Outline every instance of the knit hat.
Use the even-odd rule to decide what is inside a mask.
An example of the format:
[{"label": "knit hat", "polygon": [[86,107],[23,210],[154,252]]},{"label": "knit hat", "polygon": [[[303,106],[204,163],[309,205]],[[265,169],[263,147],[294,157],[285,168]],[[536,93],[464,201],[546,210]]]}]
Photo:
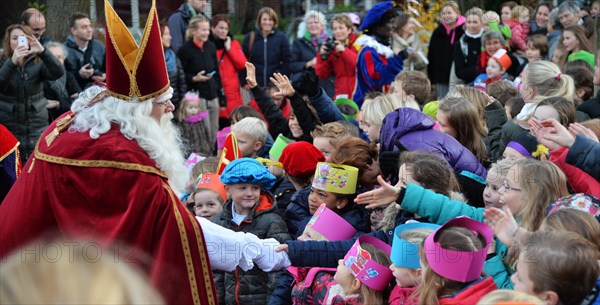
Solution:
[{"label": "knit hat", "polygon": [[257,161],[251,158],[241,158],[239,159],[235,159],[226,166],[220,177],[221,181],[226,185],[239,184],[256,184],[261,186],[265,189],[271,189],[277,179],[261,164]]},{"label": "knit hat", "polygon": [[195,189],[209,189],[214,191],[218,193],[224,201],[227,199],[227,194],[225,190],[224,185],[221,181],[219,175],[214,173],[205,173],[200,175],[198,182]]},{"label": "knit hat", "polygon": [[510,57],[505,49],[500,49],[491,57],[494,59],[505,69],[503,70],[508,70],[511,66],[512,65],[512,61]]},{"label": "knit hat", "polygon": [[526,133],[524,133],[515,137],[507,146],[515,150],[525,157],[529,159],[539,159],[540,156],[548,153],[548,149],[543,145],[538,143],[537,139],[531,135]]},{"label": "knit hat", "polygon": [[[357,116],[358,116],[359,108],[357,104],[352,100],[346,97],[338,97],[334,102],[334,103],[340,110],[340,112],[342,112],[342,116],[348,121],[352,120],[356,120]],[[347,114],[342,111],[342,107],[345,105],[347,105],[353,109],[354,109],[354,114]]]},{"label": "knit hat", "polygon": [[282,164],[284,169],[288,175],[299,178],[308,178],[314,174],[318,162],[324,162],[326,158],[324,156],[315,146],[307,142],[302,141],[288,144],[283,150],[279,159]]},{"label": "knit hat", "polygon": [[360,31],[364,31],[369,29],[376,24],[384,21],[384,17],[387,13],[392,11],[394,6],[392,1],[385,1],[377,4],[372,7],[366,14],[359,28]]},{"label": "knit hat", "polygon": [[590,213],[593,216],[600,222],[600,200],[588,194],[578,193],[559,198],[549,205],[547,209],[547,214],[549,215],[559,210],[567,208],[571,208]]}]

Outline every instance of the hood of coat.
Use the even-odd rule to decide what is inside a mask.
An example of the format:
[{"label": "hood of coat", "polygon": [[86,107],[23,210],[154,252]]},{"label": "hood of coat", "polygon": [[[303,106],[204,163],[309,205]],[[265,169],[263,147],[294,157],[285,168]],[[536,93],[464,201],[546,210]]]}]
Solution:
[{"label": "hood of coat", "polygon": [[380,138],[381,151],[394,151],[394,143],[407,133],[414,131],[432,129],[435,123],[435,122],[432,118],[418,110],[410,108],[399,108],[385,117],[382,123]]}]

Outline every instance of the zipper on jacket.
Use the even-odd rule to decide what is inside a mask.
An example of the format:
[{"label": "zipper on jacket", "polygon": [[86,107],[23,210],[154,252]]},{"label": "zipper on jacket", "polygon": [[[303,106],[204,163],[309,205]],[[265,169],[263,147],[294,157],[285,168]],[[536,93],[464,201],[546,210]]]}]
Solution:
[{"label": "zipper on jacket", "polygon": [[268,67],[267,58],[267,48],[268,34],[265,38],[264,36],[264,47],[263,45],[264,53],[264,64],[263,81],[264,81],[263,85],[264,87],[268,87],[267,78],[267,71]]},{"label": "zipper on jacket", "polygon": [[242,305],[239,299],[239,286],[240,286],[238,274],[238,270],[236,267],[235,272],[236,283],[235,294],[235,298],[236,302],[238,305]]}]

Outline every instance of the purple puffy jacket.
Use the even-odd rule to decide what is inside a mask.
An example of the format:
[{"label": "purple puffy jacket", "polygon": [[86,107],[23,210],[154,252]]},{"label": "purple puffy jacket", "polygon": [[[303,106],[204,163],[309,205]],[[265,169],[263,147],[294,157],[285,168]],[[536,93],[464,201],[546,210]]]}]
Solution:
[{"label": "purple puffy jacket", "polygon": [[428,116],[417,110],[409,108],[399,108],[385,117],[382,123],[380,134],[380,149],[382,152],[389,151],[397,151],[400,149],[394,144],[398,141],[403,146],[410,151],[416,150],[430,152],[440,155],[447,161],[456,173],[467,171],[475,174],[483,178],[487,175],[486,169],[470,151],[459,143],[456,139],[433,128],[435,122]]}]

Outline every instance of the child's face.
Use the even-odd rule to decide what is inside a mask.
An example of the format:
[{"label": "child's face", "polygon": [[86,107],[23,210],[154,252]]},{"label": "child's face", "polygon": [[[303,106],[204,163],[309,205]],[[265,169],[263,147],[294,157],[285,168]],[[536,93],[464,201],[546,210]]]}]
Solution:
[{"label": "child's face", "polygon": [[406,187],[409,183],[413,184],[420,185],[419,183],[414,180],[411,172],[407,169],[407,165],[406,164],[402,164],[399,169],[398,177],[399,179],[399,183],[401,186]]},{"label": "child's face", "polygon": [[504,73],[504,69],[502,67],[498,62],[498,61],[493,58],[490,58],[487,65],[486,69],[486,73],[489,79],[490,78],[495,78],[500,76]]},{"label": "child's face", "polygon": [[519,16],[518,21],[522,23],[529,23],[530,16],[529,15],[529,11],[523,11]]},{"label": "child's face", "polygon": [[307,226],[306,226],[302,235],[297,238],[297,240],[303,241],[314,240],[327,240],[327,239],[323,237],[323,235],[318,232],[311,227]]},{"label": "child's face", "polygon": [[212,221],[215,216],[222,211],[223,205],[220,200],[221,198],[217,193],[211,190],[203,190],[194,194],[193,199],[195,204],[194,209],[196,216],[204,217]]},{"label": "child's face", "polygon": [[303,132],[301,128],[295,115],[290,115],[290,117],[288,125],[289,128],[292,133],[293,137],[298,138],[302,137],[303,136]]},{"label": "child's face", "polygon": [[186,118],[192,117],[198,115],[200,111],[200,101],[187,101],[185,111]]},{"label": "child's face", "polygon": [[453,137],[457,137],[457,133],[455,129],[449,124],[449,120],[448,116],[445,112],[438,109],[436,117],[438,125],[439,125],[440,129],[440,131]]},{"label": "child's face", "polygon": [[526,47],[526,56],[528,61],[531,62],[536,61],[541,59],[541,57],[540,50],[534,48],[533,44],[529,43],[528,43]]},{"label": "child's face", "polygon": [[486,179],[486,185],[483,194],[483,199],[486,209],[492,207],[500,208],[503,206],[499,203],[500,199],[500,195],[498,191],[501,187],[505,177],[499,175],[499,174],[495,168],[491,168],[488,172]]},{"label": "child's face", "polygon": [[354,288],[356,279],[345,265],[343,259],[338,260],[338,265],[337,270],[334,276],[334,280],[343,288],[346,295],[354,293]]},{"label": "child's face", "polygon": [[308,197],[309,211],[312,216],[321,204],[325,203],[328,208],[334,211],[339,210],[337,205],[341,206],[344,202],[336,197],[334,193],[323,191],[315,188],[311,188],[311,191]]},{"label": "child's face", "polygon": [[506,23],[506,22],[511,20],[512,18],[512,12],[510,7],[509,6],[505,6],[501,8],[501,15],[502,23]]},{"label": "child's face", "polygon": [[313,144],[325,157],[327,162],[328,161],[329,161],[331,157],[336,150],[336,149],[331,143],[331,138],[327,137],[315,137],[313,140]]},{"label": "child's face", "polygon": [[258,202],[260,197],[261,187],[255,184],[236,184],[232,185],[225,185],[229,197],[233,200],[237,213],[243,215],[248,215],[253,208]]},{"label": "child's face", "polygon": [[389,267],[392,273],[396,280],[397,285],[400,287],[414,287],[420,284],[421,278],[421,274],[420,270],[416,269],[412,269],[399,267],[393,264]]},{"label": "child's face", "polygon": [[253,137],[245,133],[239,133],[235,135],[237,140],[238,146],[243,157],[248,157],[252,158],[256,157],[256,153],[259,151],[263,144],[259,141],[256,141]]},{"label": "child's face", "polygon": [[511,280],[513,284],[513,289],[533,296],[538,296],[534,291],[534,285],[529,275],[530,272],[529,267],[528,260],[532,258],[527,256],[530,255],[529,251],[521,251],[517,264],[515,273],[511,276]]},{"label": "child's face", "polygon": [[519,184],[520,178],[518,165],[514,165],[508,172],[499,191],[500,198],[499,201],[500,206],[504,207],[505,206],[509,208],[513,215],[517,215],[523,210],[522,195],[522,191]]},{"label": "child's face", "polygon": [[552,58],[552,62],[556,64],[556,65],[560,65],[562,60],[563,55],[564,55],[562,50],[558,48],[556,48],[553,54]]},{"label": "child's face", "polygon": [[381,125],[377,125],[368,123],[364,120],[361,125],[360,123],[360,128],[365,132],[368,138],[371,143],[376,143],[379,141],[379,137],[381,128]]},{"label": "child's face", "polygon": [[591,16],[594,17],[599,14],[600,14],[600,2],[594,2],[590,11]]},{"label": "child's face", "polygon": [[563,44],[565,48],[568,52],[575,52],[579,50],[579,42],[576,37],[572,32],[568,31],[564,30],[566,31],[563,31]]},{"label": "child's face", "polygon": [[513,148],[511,147],[506,147],[504,152],[503,153],[502,158],[510,160],[518,160],[525,159],[527,158]]}]

